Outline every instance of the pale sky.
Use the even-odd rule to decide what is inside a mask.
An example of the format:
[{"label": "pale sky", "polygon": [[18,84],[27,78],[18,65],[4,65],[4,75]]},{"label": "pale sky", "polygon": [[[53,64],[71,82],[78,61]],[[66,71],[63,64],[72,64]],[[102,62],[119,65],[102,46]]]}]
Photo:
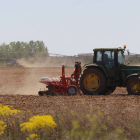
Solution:
[{"label": "pale sky", "polygon": [[31,40],[35,41],[39,40],[44,42],[48,49],[50,54],[51,53],[67,55],[76,55],[80,53],[92,53],[94,48],[103,47],[123,47],[124,45],[133,53],[140,53],[140,0],[0,0],[0,44],[4,43],[9,44],[10,42],[19,41],[29,42]]}]

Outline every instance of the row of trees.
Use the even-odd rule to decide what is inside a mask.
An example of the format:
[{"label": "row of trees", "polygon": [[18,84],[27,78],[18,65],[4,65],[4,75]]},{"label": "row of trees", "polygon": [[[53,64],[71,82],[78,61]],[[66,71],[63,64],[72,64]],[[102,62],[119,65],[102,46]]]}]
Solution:
[{"label": "row of trees", "polygon": [[43,42],[44,41],[30,41],[29,43],[25,42],[22,42],[19,41],[15,42],[11,42],[8,44],[3,43],[3,44],[0,45],[0,58],[6,59],[15,58],[21,58],[36,57],[45,57],[49,55],[48,53],[48,49],[47,48]]}]

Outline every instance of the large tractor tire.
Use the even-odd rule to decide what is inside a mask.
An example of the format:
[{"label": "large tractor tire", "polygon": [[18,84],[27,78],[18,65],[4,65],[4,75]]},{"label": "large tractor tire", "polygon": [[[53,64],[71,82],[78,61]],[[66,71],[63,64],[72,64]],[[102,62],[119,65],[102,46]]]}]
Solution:
[{"label": "large tractor tire", "polygon": [[103,72],[100,70],[96,68],[87,68],[89,69],[85,69],[83,72],[83,74],[81,74],[80,81],[79,80],[80,89],[83,93],[83,94],[87,95],[85,94],[90,95],[100,95],[104,94],[102,95],[106,94],[107,86],[107,79]]},{"label": "large tractor tire", "polygon": [[128,80],[126,87],[129,95],[140,95],[140,78],[138,77],[132,77],[132,78]]}]

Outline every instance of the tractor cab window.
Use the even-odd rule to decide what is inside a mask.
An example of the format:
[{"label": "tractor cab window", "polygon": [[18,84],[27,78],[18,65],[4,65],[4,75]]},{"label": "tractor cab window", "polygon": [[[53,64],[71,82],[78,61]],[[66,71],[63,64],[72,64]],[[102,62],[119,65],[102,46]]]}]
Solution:
[{"label": "tractor cab window", "polygon": [[114,51],[104,51],[103,56],[103,65],[109,66],[110,67],[114,66]]},{"label": "tractor cab window", "polygon": [[102,64],[102,52],[101,51],[97,51],[96,63],[98,64]]},{"label": "tractor cab window", "polygon": [[122,51],[118,51],[118,63],[120,64],[124,64],[123,52]]}]

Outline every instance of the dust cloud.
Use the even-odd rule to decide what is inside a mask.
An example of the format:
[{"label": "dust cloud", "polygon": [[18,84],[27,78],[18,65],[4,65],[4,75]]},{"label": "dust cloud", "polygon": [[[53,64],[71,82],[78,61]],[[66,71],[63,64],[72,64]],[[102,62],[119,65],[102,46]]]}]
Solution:
[{"label": "dust cloud", "polygon": [[38,95],[38,91],[42,90],[46,90],[46,85],[39,82],[39,79],[42,77],[48,77],[48,74],[44,72],[42,74],[42,70],[40,70],[40,74],[38,69],[37,69],[31,69],[27,70],[28,72],[24,73],[26,74],[20,75],[23,77],[22,82],[17,90],[15,90],[15,94],[26,95]]},{"label": "dust cloud", "polygon": [[[51,67],[53,68],[48,67],[50,68],[29,68],[29,70],[27,69],[25,74],[21,75],[23,78],[22,84],[20,84],[20,86],[18,90],[16,90],[15,94],[28,95],[38,95],[38,91],[47,90],[46,85],[42,83],[39,82],[39,79],[42,77],[60,77],[62,74],[61,68],[59,67],[55,68],[57,67]],[[69,68],[67,69],[66,67],[65,71],[66,69],[66,75],[71,75],[73,70],[73,68]]]},{"label": "dust cloud", "polygon": [[[24,68],[5,68],[5,67],[0,69],[0,79],[1,77],[0,84],[1,88],[0,89],[0,93],[1,95],[5,94],[10,95],[16,94],[23,95],[38,95],[38,91],[43,90],[47,90],[46,85],[42,83],[39,82],[39,79],[42,77],[58,77],[62,76],[62,71],[61,67],[36,67],[30,68],[32,67]],[[74,69],[74,68],[70,67],[72,68],[66,68],[65,70],[66,76],[70,76],[72,73]]]},{"label": "dust cloud", "polygon": [[68,67],[73,67],[75,66],[75,62],[79,61],[81,62],[81,66],[85,65],[83,64],[93,63],[93,58],[91,57],[79,57],[67,56],[65,57],[54,57],[38,58],[25,58],[17,60],[19,64],[20,64],[25,67],[61,67],[62,64]]},{"label": "dust cloud", "polygon": [[72,59],[66,58],[57,57],[59,58],[55,57],[46,57],[48,58],[33,59],[35,58],[21,59],[17,60],[19,64],[20,64],[24,67],[61,67],[62,63],[64,65],[67,65],[71,67],[73,66],[74,68],[74,63],[76,62]]}]

